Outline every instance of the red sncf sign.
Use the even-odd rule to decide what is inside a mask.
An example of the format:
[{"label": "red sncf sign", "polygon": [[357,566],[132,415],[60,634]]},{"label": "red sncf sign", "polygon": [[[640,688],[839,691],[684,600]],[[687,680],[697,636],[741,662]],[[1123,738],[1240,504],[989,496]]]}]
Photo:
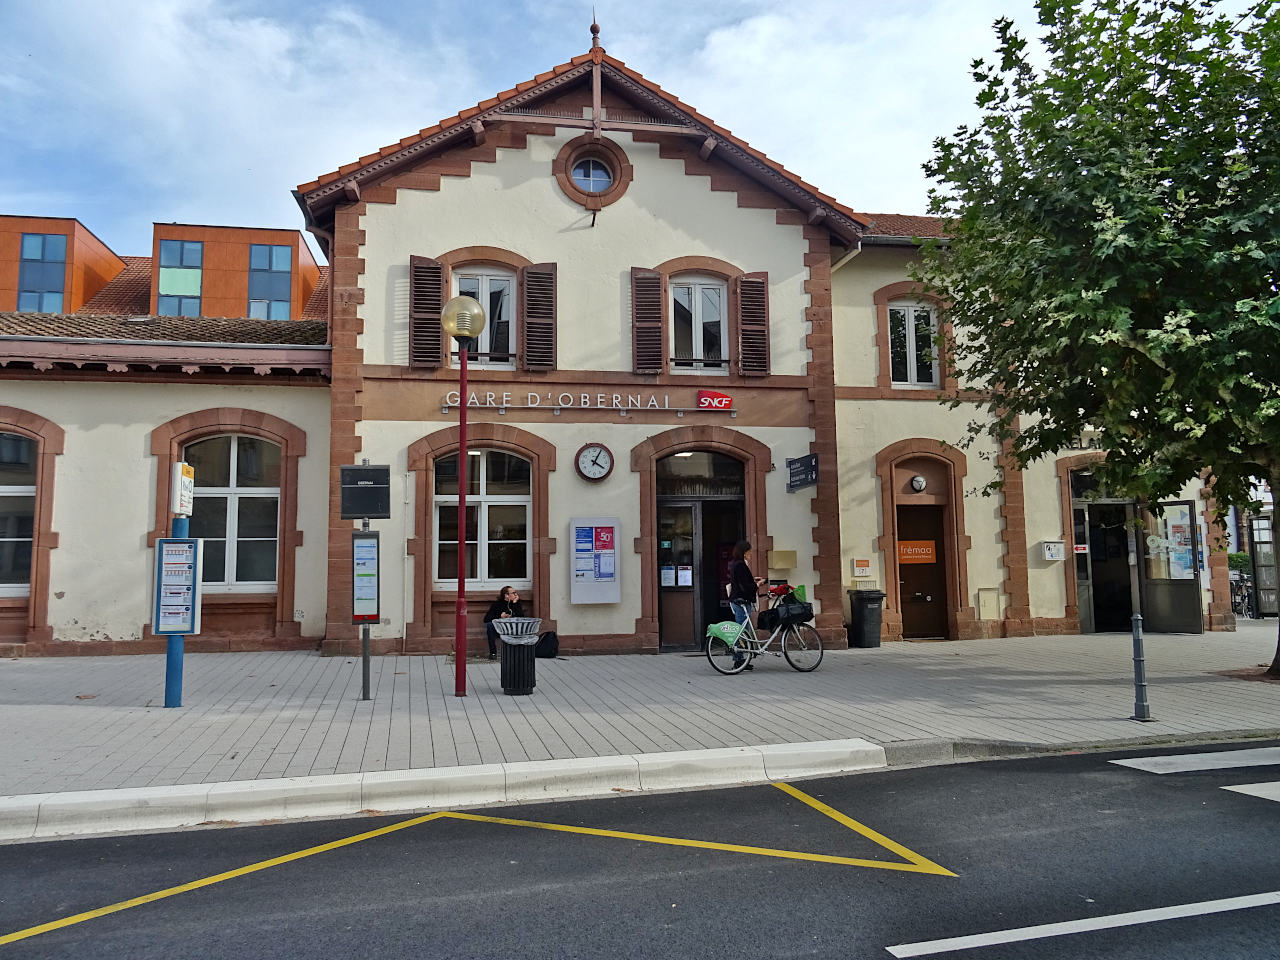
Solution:
[{"label": "red sncf sign", "polygon": [[699,390],[697,394],[697,409],[730,409],[733,405],[733,398],[729,395],[714,390]]}]

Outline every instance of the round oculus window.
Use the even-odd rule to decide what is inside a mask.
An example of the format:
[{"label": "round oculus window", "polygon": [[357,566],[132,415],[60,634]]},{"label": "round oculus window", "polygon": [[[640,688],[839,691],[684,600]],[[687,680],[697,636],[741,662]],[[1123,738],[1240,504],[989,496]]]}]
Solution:
[{"label": "round oculus window", "polygon": [[614,178],[609,166],[598,158],[588,157],[577,161],[572,168],[572,178],[575,185],[585,193],[595,194],[602,193],[612,186]]}]

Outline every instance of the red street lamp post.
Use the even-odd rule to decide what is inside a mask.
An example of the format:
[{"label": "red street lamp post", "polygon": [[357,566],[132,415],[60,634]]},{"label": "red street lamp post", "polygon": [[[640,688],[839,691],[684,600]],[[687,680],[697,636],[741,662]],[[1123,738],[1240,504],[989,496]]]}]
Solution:
[{"label": "red street lamp post", "polygon": [[458,500],[457,509],[458,545],[457,587],[455,634],[455,697],[466,697],[466,652],[467,606],[465,593],[466,571],[465,548],[466,544],[467,438],[467,380],[468,340],[477,337],[485,327],[486,317],[482,305],[470,296],[458,296],[447,302],[442,311],[441,323],[446,333],[457,341],[460,361],[459,402]]}]

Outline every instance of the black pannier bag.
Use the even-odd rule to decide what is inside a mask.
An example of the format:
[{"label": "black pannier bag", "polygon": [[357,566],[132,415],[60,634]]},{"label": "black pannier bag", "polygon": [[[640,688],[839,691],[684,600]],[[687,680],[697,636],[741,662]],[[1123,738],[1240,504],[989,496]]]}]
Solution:
[{"label": "black pannier bag", "polygon": [[771,633],[779,625],[779,612],[777,607],[772,607],[759,612],[757,620],[757,625],[760,630]]},{"label": "black pannier bag", "polygon": [[812,604],[795,600],[779,604],[773,609],[777,611],[778,620],[781,624],[788,625],[802,623],[812,620],[814,615]]}]

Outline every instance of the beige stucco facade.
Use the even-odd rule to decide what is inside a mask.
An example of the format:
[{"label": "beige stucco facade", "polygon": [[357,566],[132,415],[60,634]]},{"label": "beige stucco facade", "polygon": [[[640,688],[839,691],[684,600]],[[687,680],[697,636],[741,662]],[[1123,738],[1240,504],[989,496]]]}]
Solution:
[{"label": "beige stucco facade", "polygon": [[50,555],[49,623],[59,641],[140,641],[152,617],[154,553],[147,539],[156,522],[157,458],[151,452],[151,432],[171,418],[213,408],[238,408],[272,414],[295,425],[307,435],[307,455],[298,462],[299,526],[303,536],[295,573],[295,615],[303,635],[319,638],[324,632],[325,557],[323,549],[327,492],[328,401],[326,389],[180,384],[61,382],[51,379],[7,383],[3,392],[5,401],[60,425],[65,431],[64,451],[57,458],[52,524],[59,542]]}]

